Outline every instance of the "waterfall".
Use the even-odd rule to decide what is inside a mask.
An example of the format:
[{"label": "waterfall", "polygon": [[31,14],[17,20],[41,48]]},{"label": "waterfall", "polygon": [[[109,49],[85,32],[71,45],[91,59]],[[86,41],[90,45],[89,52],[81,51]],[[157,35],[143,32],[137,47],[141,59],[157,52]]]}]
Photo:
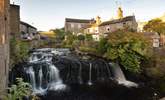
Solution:
[{"label": "waterfall", "polygon": [[82,65],[80,61],[79,64],[80,65],[79,68],[79,77],[78,75],[79,83],[82,84],[83,84],[82,77]]},{"label": "waterfall", "polygon": [[42,81],[43,77],[42,66],[40,66],[39,75],[39,89],[42,90]]},{"label": "waterfall", "polygon": [[[33,93],[38,94],[43,94],[50,90],[51,91],[62,91],[66,89],[67,87],[67,82],[72,83],[77,83],[81,85],[83,85],[85,81],[86,83],[84,84],[91,85],[92,85],[98,81],[101,82],[108,81],[113,75],[113,79],[119,84],[129,87],[136,87],[139,85],[135,83],[127,80],[123,72],[118,64],[112,63],[108,63],[104,60],[100,59],[97,59],[93,61],[81,60],[77,58],[72,57],[71,55],[69,56],[58,56],[61,55],[67,55],[62,53],[57,56],[53,56],[57,53],[57,55],[59,50],[52,52],[55,54],[52,54],[51,50],[48,49],[47,48],[45,52],[43,48],[37,51],[32,53],[31,57],[29,59],[29,63],[27,67],[26,68],[26,72],[30,79],[30,84],[32,85]],[[61,70],[63,74],[64,73],[62,78],[60,76],[60,72]],[[62,79],[69,80],[65,81],[65,85]],[[60,61],[56,62],[52,62],[56,61],[57,58]],[[53,60],[53,57],[56,57],[55,60]],[[62,52],[63,51],[59,51],[60,52]]]},{"label": "waterfall", "polygon": [[30,78],[30,82],[32,86],[33,90],[37,90],[36,87],[36,82],[34,70],[32,66],[28,68],[27,73],[29,74]]},{"label": "waterfall", "polygon": [[89,74],[89,78],[88,85],[92,85],[92,78],[91,80],[92,76],[92,63],[88,64],[90,65]]},{"label": "waterfall", "polygon": [[34,66],[32,66],[28,68],[27,73],[29,74],[30,78],[30,82],[32,86],[33,92],[35,94],[45,94],[46,90],[47,89],[43,89],[41,85],[42,83],[42,76],[43,78],[42,73],[42,69],[39,70],[39,88],[37,88],[36,83],[36,78],[35,73],[33,67]]},{"label": "waterfall", "polygon": [[111,78],[111,71],[110,71],[108,63],[104,60],[100,59],[102,61],[103,61],[106,67],[108,72],[109,78]]},{"label": "waterfall", "polygon": [[59,75],[59,71],[55,66],[55,65],[50,64],[49,67],[50,69],[49,76],[50,74],[49,78],[50,78],[49,82],[50,82],[49,86],[49,90],[56,90],[54,91],[59,90],[64,90],[66,87],[65,83],[64,85],[63,82],[60,77]]},{"label": "waterfall", "polygon": [[135,83],[127,80],[125,77],[125,76],[119,65],[114,63],[109,63],[110,65],[110,67],[112,71],[114,77],[114,81],[115,80],[119,83],[117,84],[121,84],[128,87],[138,87],[138,84]]}]

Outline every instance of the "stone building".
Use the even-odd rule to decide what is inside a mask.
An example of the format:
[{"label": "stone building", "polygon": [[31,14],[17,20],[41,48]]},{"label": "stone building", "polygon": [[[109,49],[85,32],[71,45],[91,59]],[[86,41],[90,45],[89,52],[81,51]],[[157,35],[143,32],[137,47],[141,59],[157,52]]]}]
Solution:
[{"label": "stone building", "polygon": [[38,35],[37,32],[37,28],[36,28],[33,26],[27,23],[21,21],[20,24],[20,28],[21,38],[24,39],[32,40],[33,39]]},{"label": "stone building", "polygon": [[11,35],[17,36],[15,35],[19,36],[20,30],[20,6],[18,5],[11,4],[10,7],[10,27]]},{"label": "stone building", "polygon": [[135,16],[128,16],[118,19],[108,21],[104,22],[99,25],[99,32],[103,34],[106,33],[113,32],[120,29],[121,30],[127,28],[133,31],[137,31],[137,29],[138,25],[136,21]]},{"label": "stone building", "polygon": [[7,86],[8,73],[9,67],[9,37],[10,29],[9,25],[10,27],[9,22],[9,6],[10,8],[9,3],[10,5],[9,0],[0,0],[0,98],[4,93],[6,92],[4,92]]},{"label": "stone building", "polygon": [[90,20],[84,19],[80,19],[66,18],[65,21],[65,32],[70,32],[75,34],[82,33],[83,32],[85,28],[89,27],[91,24],[92,23],[94,22],[94,19],[88,19]]}]

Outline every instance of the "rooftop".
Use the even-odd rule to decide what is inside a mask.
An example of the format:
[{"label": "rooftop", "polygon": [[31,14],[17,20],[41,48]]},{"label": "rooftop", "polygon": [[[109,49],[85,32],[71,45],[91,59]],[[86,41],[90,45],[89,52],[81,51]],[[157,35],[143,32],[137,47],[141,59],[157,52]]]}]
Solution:
[{"label": "rooftop", "polygon": [[20,20],[20,24],[22,24],[32,28],[37,29],[37,28],[25,22],[21,21]]},{"label": "rooftop", "polygon": [[112,24],[124,22],[129,21],[131,21],[135,19],[135,16],[128,16],[121,19],[118,19],[107,21],[104,22],[99,25],[100,26],[102,26]]},{"label": "rooftop", "polygon": [[78,19],[70,18],[66,18],[65,21],[68,22],[81,23],[90,23],[95,20],[93,19]]}]

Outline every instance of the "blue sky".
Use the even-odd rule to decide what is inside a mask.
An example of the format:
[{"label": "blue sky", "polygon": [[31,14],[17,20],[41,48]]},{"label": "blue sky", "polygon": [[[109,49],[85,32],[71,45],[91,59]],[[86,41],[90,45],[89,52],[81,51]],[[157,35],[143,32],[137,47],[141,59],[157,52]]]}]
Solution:
[{"label": "blue sky", "polygon": [[[99,15],[102,19],[103,21],[111,19],[111,18],[116,16],[117,4],[116,6],[115,0],[11,0],[11,3],[15,2],[15,4],[19,4],[21,7],[21,20],[29,23],[34,25],[34,26],[38,28],[38,30],[46,31],[53,28],[59,28],[64,26],[64,21],[66,17],[75,18],[91,19],[92,18]],[[122,3],[121,4],[124,12],[124,16],[131,15],[135,15],[137,20],[144,21],[163,15],[165,12],[165,0],[117,0]]]}]

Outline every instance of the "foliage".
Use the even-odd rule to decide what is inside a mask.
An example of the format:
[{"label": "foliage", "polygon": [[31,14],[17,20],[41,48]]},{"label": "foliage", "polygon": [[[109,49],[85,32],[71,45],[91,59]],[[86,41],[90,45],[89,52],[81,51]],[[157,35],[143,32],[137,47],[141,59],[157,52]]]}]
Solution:
[{"label": "foliage", "polygon": [[9,88],[9,92],[7,96],[4,97],[4,100],[22,100],[24,96],[25,97],[30,96],[32,92],[31,90],[31,86],[27,83],[23,82],[23,79],[21,78],[17,78],[17,85],[13,85]]},{"label": "foliage", "polygon": [[78,35],[78,37],[77,37],[79,41],[84,41],[85,40],[85,36],[83,35]]},{"label": "foliage", "polygon": [[98,49],[97,49],[99,53],[100,54],[104,54],[107,50],[108,46],[108,42],[107,44],[108,40],[105,38],[101,38],[98,44]]},{"label": "foliage", "polygon": [[[140,70],[140,65],[141,61],[148,58],[150,54],[149,55],[150,46],[150,42],[142,35],[144,34],[138,33],[127,32],[121,31],[116,31],[118,32],[111,33],[109,34],[108,39],[108,44],[106,44],[106,41],[101,40],[99,44],[101,49],[100,51],[101,53],[105,52],[104,55],[106,57],[111,60],[118,61],[122,66],[123,64],[124,68],[132,72],[139,72]],[[106,53],[105,51],[107,47],[107,49]]]},{"label": "foliage", "polygon": [[83,52],[94,53],[96,53],[97,49],[96,51],[96,48],[87,47],[83,46],[82,46],[78,48],[80,49],[79,50]]},{"label": "foliage", "polygon": [[67,39],[63,41],[63,46],[71,48],[73,48],[74,41],[78,40],[77,39],[77,36],[76,36],[72,34],[69,33],[65,35],[66,38]]},{"label": "foliage", "polygon": [[146,31],[150,31],[157,32],[160,34],[165,34],[165,22],[164,22],[160,19],[153,19],[149,21],[147,21],[149,22],[145,25],[143,29]]},{"label": "foliage", "polygon": [[18,63],[23,61],[24,60],[28,58],[28,54],[29,46],[28,42],[24,42],[15,38],[16,37],[12,37],[10,40],[10,62],[11,66],[13,66]]},{"label": "foliage", "polygon": [[86,34],[85,37],[85,41],[93,41],[92,35],[90,34]]},{"label": "foliage", "polygon": [[59,41],[63,40],[65,36],[65,32],[64,28],[60,28],[62,29],[56,29],[52,31],[56,34],[55,35],[56,39]]}]

